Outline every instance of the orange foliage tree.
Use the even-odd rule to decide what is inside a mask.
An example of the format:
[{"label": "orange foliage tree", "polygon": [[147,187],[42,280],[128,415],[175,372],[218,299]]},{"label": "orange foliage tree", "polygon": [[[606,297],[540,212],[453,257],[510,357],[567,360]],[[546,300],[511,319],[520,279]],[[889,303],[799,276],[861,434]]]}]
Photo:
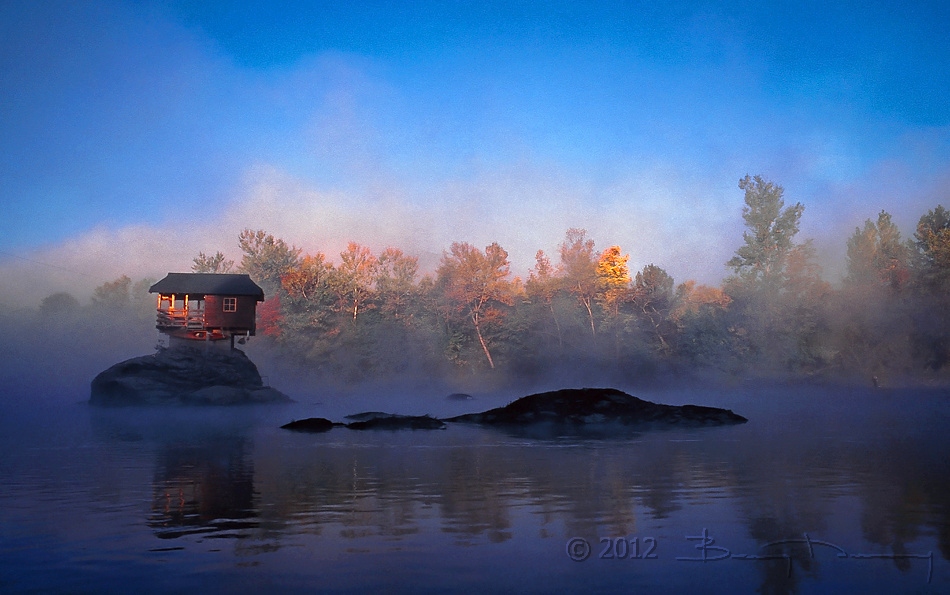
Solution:
[{"label": "orange foliage tree", "polygon": [[499,323],[504,317],[503,305],[510,306],[513,302],[512,286],[509,280],[510,268],[507,252],[495,242],[486,247],[484,253],[468,243],[452,243],[449,251],[444,254],[437,272],[438,281],[451,309],[467,318],[471,323],[483,352],[491,369],[495,366],[486,337],[486,327]]},{"label": "orange foliage tree", "polygon": [[331,280],[331,285],[338,297],[340,311],[352,312],[352,319],[355,323],[359,313],[364,309],[371,307],[370,299],[373,292],[373,286],[377,264],[377,258],[371,253],[370,249],[355,242],[349,242],[345,251],[341,252],[341,263],[335,270]]}]

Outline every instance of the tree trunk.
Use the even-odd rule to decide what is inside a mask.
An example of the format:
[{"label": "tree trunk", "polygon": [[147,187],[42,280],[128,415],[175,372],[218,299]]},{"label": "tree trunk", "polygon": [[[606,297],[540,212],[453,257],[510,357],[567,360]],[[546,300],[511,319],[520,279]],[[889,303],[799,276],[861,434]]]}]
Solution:
[{"label": "tree trunk", "polygon": [[480,326],[478,321],[478,317],[477,313],[473,313],[472,318],[475,328],[477,336],[484,353],[485,354],[491,369],[494,369],[494,363],[486,343],[480,331]]},{"label": "tree trunk", "polygon": [[588,312],[591,330],[592,330],[592,336],[596,336],[594,321],[592,313],[591,303],[589,297],[581,300]]},{"label": "tree trunk", "polygon": [[553,302],[549,302],[548,304],[551,312],[553,320],[555,324],[560,348],[563,348],[563,344],[561,328],[553,306]]}]

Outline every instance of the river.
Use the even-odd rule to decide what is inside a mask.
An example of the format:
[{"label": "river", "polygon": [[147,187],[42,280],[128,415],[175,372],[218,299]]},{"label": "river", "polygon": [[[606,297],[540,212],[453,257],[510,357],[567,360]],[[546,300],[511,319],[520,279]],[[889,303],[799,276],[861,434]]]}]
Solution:
[{"label": "river", "polygon": [[79,401],[13,408],[0,419],[0,591],[9,592],[281,592],[724,592],[950,592],[950,391],[929,389],[878,390],[786,387],[646,392],[620,387],[649,401],[725,406],[750,419],[745,425],[716,428],[656,430],[604,436],[534,436],[461,425],[439,430],[357,432],[340,427],[324,434],[301,434],[278,429],[290,419],[319,415],[334,419],[370,408],[417,414],[452,415],[502,405],[518,394],[477,395],[473,401],[455,402],[433,395],[416,398],[375,393],[284,406],[188,409],[97,409]]}]

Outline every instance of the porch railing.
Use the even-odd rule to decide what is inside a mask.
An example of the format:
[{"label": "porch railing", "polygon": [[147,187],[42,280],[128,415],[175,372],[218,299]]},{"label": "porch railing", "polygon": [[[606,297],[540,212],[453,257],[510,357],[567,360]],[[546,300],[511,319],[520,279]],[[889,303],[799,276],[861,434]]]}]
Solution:
[{"label": "porch railing", "polygon": [[160,328],[172,328],[201,329],[205,327],[204,310],[191,310],[179,309],[177,310],[157,310],[157,326]]}]

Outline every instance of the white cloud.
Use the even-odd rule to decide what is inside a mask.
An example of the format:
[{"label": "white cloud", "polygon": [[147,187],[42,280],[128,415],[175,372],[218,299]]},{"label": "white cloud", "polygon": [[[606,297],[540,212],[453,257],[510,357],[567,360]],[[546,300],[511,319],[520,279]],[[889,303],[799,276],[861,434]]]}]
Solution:
[{"label": "white cloud", "polygon": [[420,197],[401,187],[375,188],[375,192],[353,193],[320,190],[272,166],[257,166],[248,171],[235,199],[221,213],[205,212],[188,220],[162,226],[137,225],[114,229],[99,227],[57,245],[49,246],[0,262],[0,272],[17,282],[4,285],[0,300],[36,300],[55,291],[69,291],[84,297],[96,286],[124,274],[137,278],[162,276],[169,271],[189,270],[194,256],[219,250],[238,262],[237,237],[243,228],[263,229],[309,252],[322,251],[333,259],[353,240],[379,251],[390,245],[421,257],[424,265],[435,266],[439,254],[455,241],[466,241],[480,247],[496,241],[509,251],[515,274],[524,275],[533,266],[536,250],[543,249],[556,259],[557,247],[569,227],[585,227],[600,249],[619,243],[639,267],[652,262],[668,268],[681,280],[688,276],[715,283],[721,276],[722,251],[709,246],[728,243],[724,231],[734,236],[729,220],[735,217],[714,198],[704,198],[701,187],[671,179],[668,172],[658,170],[641,172],[604,189],[594,189],[583,180],[572,179],[550,168],[522,162],[516,167],[478,173],[473,179],[450,181],[432,190],[433,196]]}]

